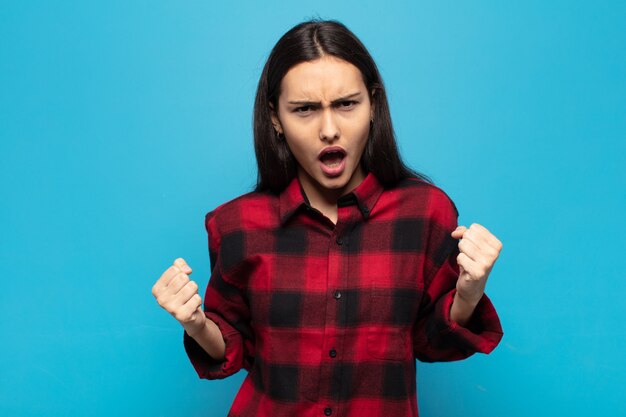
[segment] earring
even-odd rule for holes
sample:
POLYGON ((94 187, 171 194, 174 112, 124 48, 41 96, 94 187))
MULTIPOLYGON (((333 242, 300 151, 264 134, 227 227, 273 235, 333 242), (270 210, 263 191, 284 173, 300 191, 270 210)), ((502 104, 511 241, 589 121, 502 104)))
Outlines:
POLYGON ((274 129, 275 131, 275 135, 278 141, 280 141, 284 140, 284 134, 278 130, 278 126, 277 124, 273 124, 274 129))

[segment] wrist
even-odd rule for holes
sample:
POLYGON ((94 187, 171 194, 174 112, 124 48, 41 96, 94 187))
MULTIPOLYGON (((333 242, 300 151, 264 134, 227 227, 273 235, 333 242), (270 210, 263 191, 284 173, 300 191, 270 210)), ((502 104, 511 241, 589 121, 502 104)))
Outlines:
POLYGON ((196 323, 181 323, 185 331, 190 337, 194 338, 205 331, 207 327, 206 324, 207 319, 203 314, 200 321, 196 323))
POLYGON ((194 339, 211 357, 218 361, 221 361, 225 359, 225 353, 226 347, 224 338, 218 326, 210 319, 205 316, 203 324, 199 329, 197 328, 189 329, 185 327, 186 334, 194 339))
POLYGON ((458 302, 464 306, 471 307, 473 310, 477 306, 483 294, 477 295, 472 295, 464 294, 462 290, 461 291, 457 288, 454 298, 454 302, 458 302))
POLYGON ((472 316, 477 305, 479 301, 471 301, 466 299, 460 294, 456 291, 450 310, 450 319, 455 322, 462 326, 465 326, 472 316))

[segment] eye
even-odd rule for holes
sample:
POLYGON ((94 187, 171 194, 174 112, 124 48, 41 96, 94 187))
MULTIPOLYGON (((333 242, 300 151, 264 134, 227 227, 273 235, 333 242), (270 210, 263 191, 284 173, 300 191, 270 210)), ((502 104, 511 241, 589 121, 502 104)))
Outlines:
POLYGON ((305 115, 309 114, 313 109, 314 111, 314 107, 310 105, 305 106, 299 107, 294 109, 293 112, 300 115, 305 115))
POLYGON ((337 107, 341 109, 345 109, 348 110, 353 108, 359 102, 352 100, 344 100, 346 101, 342 101, 337 104, 337 107))

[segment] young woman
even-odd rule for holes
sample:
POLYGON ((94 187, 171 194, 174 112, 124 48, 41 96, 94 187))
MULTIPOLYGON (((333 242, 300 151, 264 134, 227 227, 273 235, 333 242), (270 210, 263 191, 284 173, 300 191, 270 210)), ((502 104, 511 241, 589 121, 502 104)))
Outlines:
POLYGON ((463 359, 477 352, 490 353, 502 338, 502 330, 496 313, 483 288, 503 245, 481 224, 457 227, 458 210, 448 196, 425 177, 408 169, 398 156, 384 87, 375 63, 361 42, 343 25, 335 21, 308 21, 295 26, 279 40, 267 60, 258 87, 254 112, 254 136, 259 175, 256 190, 221 205, 206 216, 212 274, 206 290, 203 309, 197 285, 188 278, 192 270, 180 257, 167 269, 153 287, 154 297, 184 326, 184 346, 200 378, 224 378, 244 368, 249 372, 233 403, 229 416, 417 416, 415 361, 447 361, 463 359))

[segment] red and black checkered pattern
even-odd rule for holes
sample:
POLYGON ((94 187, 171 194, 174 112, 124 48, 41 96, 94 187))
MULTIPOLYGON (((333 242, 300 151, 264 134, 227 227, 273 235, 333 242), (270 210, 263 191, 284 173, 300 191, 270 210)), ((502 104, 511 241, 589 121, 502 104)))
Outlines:
POLYGON ((462 327, 450 320, 449 313, 459 272, 457 262, 458 244, 450 235, 457 225, 458 214, 455 205, 441 189, 417 179, 406 180, 386 190, 371 173, 361 184, 338 202, 338 220, 336 225, 309 205, 297 178, 278 196, 268 193, 249 193, 219 207, 206 216, 212 272, 204 299, 206 315, 218 325, 226 341, 226 361, 216 362, 185 334, 185 348, 200 377, 209 379, 224 378, 244 368, 249 371, 228 416, 417 416, 415 358, 425 361, 447 361, 463 359, 476 352, 490 353, 502 338, 500 322, 490 300, 484 295, 468 325, 462 327))

